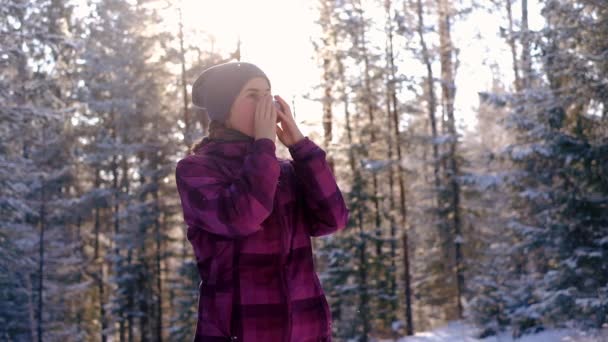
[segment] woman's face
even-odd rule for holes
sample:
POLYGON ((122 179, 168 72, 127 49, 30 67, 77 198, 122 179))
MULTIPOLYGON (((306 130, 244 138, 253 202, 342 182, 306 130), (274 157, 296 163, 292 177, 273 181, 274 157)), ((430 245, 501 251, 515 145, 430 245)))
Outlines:
POLYGON ((232 105, 230 113, 225 125, 230 128, 235 129, 243 133, 252 137, 254 136, 254 116, 257 104, 266 94, 270 94, 270 86, 264 77, 256 77, 249 80, 244 86, 232 105))

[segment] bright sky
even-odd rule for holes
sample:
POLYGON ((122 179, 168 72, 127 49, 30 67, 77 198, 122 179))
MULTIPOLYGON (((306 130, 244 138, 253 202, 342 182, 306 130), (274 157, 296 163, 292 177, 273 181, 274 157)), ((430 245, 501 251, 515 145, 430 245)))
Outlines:
MULTIPOLYGON (((302 97, 321 82, 321 71, 318 66, 311 40, 318 35, 317 14, 315 8, 317 1, 302 0, 181 0, 186 29, 195 28, 211 33, 216 37, 215 49, 225 52, 234 51, 239 34, 241 39, 242 60, 256 64, 270 77, 274 94, 280 95, 296 107, 296 118, 303 133, 307 134, 313 130, 320 133, 322 113, 320 102, 306 100, 302 97)), ((490 63, 499 64, 503 82, 510 84, 513 78, 510 53, 504 40, 498 36, 499 25, 506 26, 506 20, 501 16, 476 10, 464 20, 458 20, 453 27, 453 39, 459 51, 459 66, 456 76, 456 116, 460 125, 465 124, 470 131, 474 128, 476 107, 478 103, 478 92, 488 90, 492 82, 490 63)), ((541 29, 540 6, 537 1, 529 1, 530 29, 541 29)), ((399 71, 407 75, 424 75, 425 71, 419 61, 398 64, 399 71)), ((384 48, 384 33, 377 29, 367 34, 375 46, 384 48)), ((365 16, 371 16, 381 26, 384 22, 384 12, 381 7, 372 11, 366 9, 365 16)), ((521 9, 516 1, 513 8, 514 17, 519 18, 521 9)), ((395 50, 399 55, 399 37, 396 35, 395 50)), ((177 31, 177 19, 174 24, 169 22, 170 29, 177 31)), ((427 26, 433 23, 434 18, 426 17, 427 26)), ((436 63, 435 77, 441 74, 436 63)), ((179 7, 180 1, 174 1, 171 5, 179 7)), ((174 20, 164 17, 168 22, 174 20)), ((201 46, 203 50, 211 47, 201 46)))
POLYGON ((303 124, 299 127, 305 135, 321 120, 321 112, 319 104, 301 97, 320 81, 320 73, 316 66, 314 50, 310 40, 317 28, 314 24, 314 13, 310 6, 316 2, 301 0, 268 0, 250 1, 228 0, 217 1, 183 0, 184 9, 184 20, 187 25, 201 25, 202 28, 216 36, 216 49, 223 51, 234 51, 239 34, 241 41, 241 60, 256 64, 265 72, 271 81, 273 94, 280 95, 289 102, 292 108, 295 101, 297 122, 305 121, 312 123, 313 127, 303 124))
MULTIPOLYGON (((242 59, 260 66, 268 75, 272 83, 273 92, 295 102, 298 122, 305 120, 312 123, 312 127, 301 126, 305 135, 310 129, 319 130, 322 112, 320 103, 305 100, 301 96, 320 82, 321 72, 318 67, 310 39, 315 36, 319 29, 315 23, 318 15, 313 7, 317 1, 295 0, 264 0, 252 1, 230 0, 216 1, 184 0, 186 25, 198 25, 217 36, 216 48, 233 52, 239 32, 242 40, 242 59)), ((489 64, 495 63, 499 65, 503 81, 509 84, 513 79, 510 53, 504 40, 497 35, 499 25, 507 25, 503 18, 480 11, 475 11, 467 19, 456 23, 453 34, 455 44, 460 50, 459 57, 460 61, 457 77, 456 115, 459 123, 473 129, 476 107, 478 103, 478 92, 488 90, 493 82, 489 64), (483 38, 475 40, 476 35, 483 38)), ((529 1, 530 29, 541 29, 540 7, 536 1, 529 1)), ((375 40, 374 45, 384 47, 384 37, 381 31, 368 33, 375 40)), ((381 8, 374 12, 367 11, 365 15, 373 15, 376 22, 382 24, 384 20, 384 12, 381 8)), ((421 74, 420 70, 409 70, 405 68, 418 68, 415 61, 399 68, 402 73, 421 74)), ((513 9, 514 16, 519 17, 521 10, 516 3, 513 9)), ((441 74, 436 70, 435 75, 441 74)), ((427 17, 427 24, 431 23, 427 17)))
MULTIPOLYGON (((490 68, 493 63, 498 64, 502 82, 509 88, 514 78, 511 53, 509 47, 504 39, 498 36, 499 27, 508 27, 506 18, 479 10, 473 12, 466 20, 457 22, 454 28, 454 45, 460 49, 459 56, 459 65, 456 76, 456 100, 455 104, 457 120, 466 124, 468 130, 474 130, 476 110, 478 103, 478 92, 491 90, 492 84, 492 74, 490 68), (478 35, 482 39, 475 39, 478 35)), ((528 1, 529 17, 529 29, 538 30, 542 28, 544 24, 540 13, 541 7, 537 1, 528 1)), ((519 19, 521 12, 519 1, 515 1, 512 9, 515 20, 519 19)), ((502 13, 506 13, 506 9, 502 9, 502 13)))

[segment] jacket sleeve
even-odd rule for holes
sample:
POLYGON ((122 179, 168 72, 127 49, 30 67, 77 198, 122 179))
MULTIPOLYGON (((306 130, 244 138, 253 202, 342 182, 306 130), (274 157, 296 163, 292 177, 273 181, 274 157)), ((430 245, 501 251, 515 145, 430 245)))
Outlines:
POLYGON ((175 174, 177 187, 180 197, 183 211, 184 221, 190 226, 197 226, 211 233, 230 238, 241 238, 251 234, 261 229, 261 224, 272 212, 275 192, 280 172, 280 166, 275 154, 276 146, 272 140, 265 138, 254 140, 250 151, 245 157, 243 166, 239 175, 236 179, 228 179, 217 170, 212 163, 200 158, 184 158, 177 163, 175 174))
POLYGON ((345 228, 348 222, 349 210, 346 205, 341 192, 326 160, 326 152, 307 137, 288 148, 293 159, 291 162, 294 169, 299 191, 303 197, 305 216, 309 221, 309 235, 315 237, 327 235, 345 228))

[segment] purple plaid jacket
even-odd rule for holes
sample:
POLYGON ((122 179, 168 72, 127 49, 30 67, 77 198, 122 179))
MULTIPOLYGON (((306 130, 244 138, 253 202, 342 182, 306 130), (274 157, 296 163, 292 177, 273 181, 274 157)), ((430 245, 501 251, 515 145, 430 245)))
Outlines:
POLYGON ((188 226, 187 237, 193 248, 201 281, 198 298, 198 319, 194 341, 294 342, 331 341, 331 316, 327 300, 314 268, 311 238, 331 234, 347 226, 349 211, 325 158, 326 152, 306 137, 289 148, 293 160, 276 158, 276 144, 270 139, 231 141, 210 140, 197 151, 178 162, 175 176, 183 210, 184 220, 188 226))

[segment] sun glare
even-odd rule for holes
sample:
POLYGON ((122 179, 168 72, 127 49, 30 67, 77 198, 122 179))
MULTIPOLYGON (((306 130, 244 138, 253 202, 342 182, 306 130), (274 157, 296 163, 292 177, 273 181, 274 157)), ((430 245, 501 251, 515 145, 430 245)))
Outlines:
MULTIPOLYGON (((316 65, 311 38, 316 32, 315 20, 312 2, 302 0, 298 1, 270 0, 252 1, 230 0, 216 1, 182 0, 183 18, 186 29, 194 29, 206 32, 214 37, 214 50, 221 51, 225 55, 236 50, 238 39, 241 43, 241 60, 256 64, 266 73, 271 81, 272 92, 281 96, 291 103, 295 101, 297 121, 320 122, 322 112, 317 103, 306 100, 302 97, 320 82, 320 73, 316 65)), ((302 126, 303 131, 308 130, 302 126)))
POLYGON ((231 48, 236 45, 237 38, 239 34, 245 26, 246 17, 244 10, 245 6, 249 6, 246 1, 227 0, 217 1, 184 0, 180 3, 183 10, 183 17, 186 28, 200 29, 212 34, 218 44, 218 48, 222 50, 231 48))

